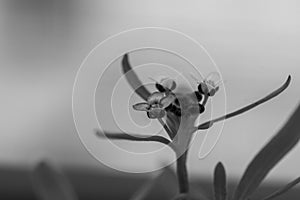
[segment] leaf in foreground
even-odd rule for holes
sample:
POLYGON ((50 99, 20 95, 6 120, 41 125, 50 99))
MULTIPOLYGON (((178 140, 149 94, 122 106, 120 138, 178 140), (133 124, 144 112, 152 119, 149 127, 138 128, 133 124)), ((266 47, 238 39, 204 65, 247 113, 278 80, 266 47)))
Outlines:
POLYGON ((250 196, 257 188, 273 167, 294 147, 298 142, 300 138, 300 125, 299 121, 300 117, 300 106, 299 104, 296 110, 286 123, 281 129, 264 147, 255 157, 252 161, 248 166, 241 180, 238 185, 234 196, 234 200, 243 200, 250 196))
POLYGON ((76 194, 75 193, 71 185, 68 180, 64 175, 62 172, 55 168, 47 162, 44 161, 37 164, 32 173, 32 180, 34 191, 41 200, 77 200, 76 194))
POLYGON ((226 174, 225 169, 222 163, 220 162, 219 162, 216 167, 214 173, 214 186, 215 200, 225 200, 226 198, 227 193, 226 188, 226 174))
POLYGON ((298 178, 289 183, 283 187, 279 189, 273 193, 263 199, 264 200, 269 200, 274 199, 279 196, 287 192, 296 185, 300 182, 300 177, 298 177, 298 178))

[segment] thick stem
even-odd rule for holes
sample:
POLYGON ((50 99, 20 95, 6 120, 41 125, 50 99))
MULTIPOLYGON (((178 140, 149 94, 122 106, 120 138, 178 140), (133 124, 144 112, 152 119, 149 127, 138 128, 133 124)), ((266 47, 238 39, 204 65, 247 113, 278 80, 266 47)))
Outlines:
POLYGON ((187 155, 188 151, 185 151, 177 160, 177 175, 179 187, 179 192, 182 193, 188 193, 189 189, 188 176, 186 164, 187 159, 187 155))

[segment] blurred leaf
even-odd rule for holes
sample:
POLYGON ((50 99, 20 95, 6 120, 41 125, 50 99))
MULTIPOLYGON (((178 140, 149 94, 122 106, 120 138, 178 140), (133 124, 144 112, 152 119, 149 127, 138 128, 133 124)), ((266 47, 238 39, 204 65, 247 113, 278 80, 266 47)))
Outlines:
POLYGON ((175 196, 172 200, 188 200, 188 195, 186 194, 179 194, 175 196))
POLYGON ((126 53, 123 57, 122 62, 122 67, 123 73, 124 73, 127 80, 130 85, 135 91, 138 95, 146 101, 147 101, 147 99, 150 95, 151 93, 145 88, 132 68, 130 64, 128 59, 128 55, 126 53))
POLYGON ((189 190, 188 196, 188 200, 208 200, 212 199, 210 194, 202 188, 199 188, 199 185, 191 185, 190 192, 189 190))
POLYGON ((71 185, 68 180, 64 175, 64 174, 57 169, 50 165, 48 162, 43 161, 39 163, 38 163, 34 169, 32 173, 32 179, 33 187, 35 192, 41 200, 76 200, 77 198, 75 193, 71 185))
POLYGON ((132 196, 130 200, 148 200, 157 199, 157 196, 154 195, 159 195, 159 199, 166 199, 166 200, 170 199, 175 196, 175 195, 177 191, 177 179, 175 173, 169 168, 171 167, 167 167, 163 169, 164 170, 160 174, 151 180, 150 180, 144 185, 132 196))
POLYGON ((298 107, 291 117, 281 129, 264 147, 255 157, 249 165, 246 170, 242 178, 237 187, 234 197, 235 200, 243 200, 250 196, 257 188, 269 172, 298 142, 300 137, 300 122, 299 124, 300 116, 300 107, 298 104, 298 107))
POLYGON ((298 177, 298 178, 294 180, 278 190, 268 196, 263 199, 264 200, 270 200, 275 198, 285 193, 290 190, 290 189, 296 185, 300 182, 300 177, 298 177))
POLYGON ((227 193, 226 188, 226 174, 225 169, 222 163, 220 162, 219 162, 216 167, 214 173, 214 186, 215 200, 225 200, 226 198, 227 193))
POLYGON ((187 194, 178 194, 174 197, 173 198, 172 200, 210 200, 210 199, 206 193, 206 192, 202 190, 197 186, 197 188, 191 187, 191 189, 189 193, 187 194))
POLYGON ((177 178, 174 172, 170 167, 166 167, 159 175, 145 183, 132 197, 130 200, 147 200, 160 199, 171 200, 169 199, 176 200, 181 200, 187 198, 187 200, 209 200, 209 198, 205 196, 204 191, 200 189, 200 191, 198 185, 196 186, 198 187, 193 186, 188 194, 178 194, 178 189, 177 178))

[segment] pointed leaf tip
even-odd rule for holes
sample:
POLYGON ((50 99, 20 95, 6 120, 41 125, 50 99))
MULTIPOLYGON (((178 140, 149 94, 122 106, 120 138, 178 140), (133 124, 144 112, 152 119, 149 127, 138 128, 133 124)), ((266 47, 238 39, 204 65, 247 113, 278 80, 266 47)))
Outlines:
POLYGON ((222 116, 209 121, 203 123, 197 127, 198 130, 210 128, 214 123, 221 121, 237 116, 250 110, 272 99, 282 93, 289 85, 291 81, 291 75, 289 75, 287 79, 282 86, 272 92, 266 96, 256 101, 255 102, 241 108, 228 114, 222 116))
POLYGON ((291 80, 291 75, 288 75, 288 77, 285 83, 285 87, 286 87, 290 84, 291 80))
POLYGON ((225 169, 222 163, 220 162, 216 165, 214 173, 214 186, 215 200, 225 200, 227 195, 226 182, 226 174, 225 169))
POLYGON ((129 54, 125 54, 122 59, 122 69, 127 81, 137 94, 146 101, 147 99, 150 95, 151 94, 145 87, 139 79, 137 75, 132 68, 129 62, 128 55, 129 54))

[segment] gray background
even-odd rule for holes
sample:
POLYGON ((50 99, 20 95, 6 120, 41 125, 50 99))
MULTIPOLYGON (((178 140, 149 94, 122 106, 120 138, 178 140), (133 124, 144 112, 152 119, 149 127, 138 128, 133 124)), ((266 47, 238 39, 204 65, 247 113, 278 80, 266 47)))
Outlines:
MULTIPOLYGON (((299 102, 300 26, 300 6, 298 1, 184 1, 146 1, 142 0, 128 1, 106 1, 36 0, 7 0, 0 2, 0 87, 1 94, 0 115, 1 123, 0 164, 12 166, 32 166, 38 159, 46 157, 62 165, 108 170, 87 153, 77 136, 72 116, 71 102, 72 88, 76 73, 82 61, 92 48, 107 37, 127 29, 146 26, 160 26, 179 30, 191 36, 204 45, 219 66, 226 84, 228 110, 232 110, 255 100, 279 86, 290 73, 293 78, 292 83, 286 92, 274 100, 240 117, 231 120, 225 123, 222 138, 210 156, 201 161, 197 159, 198 148, 193 148, 189 158, 189 168, 194 176, 211 176, 214 164, 221 159, 225 163, 229 176, 236 177, 242 173, 247 164, 259 149, 281 126, 299 102)), ((281 179, 289 180, 299 174, 299 145, 273 171, 267 180, 281 179)), ((153 159, 146 163, 138 163, 138 167, 157 166, 162 160, 153 159)))

